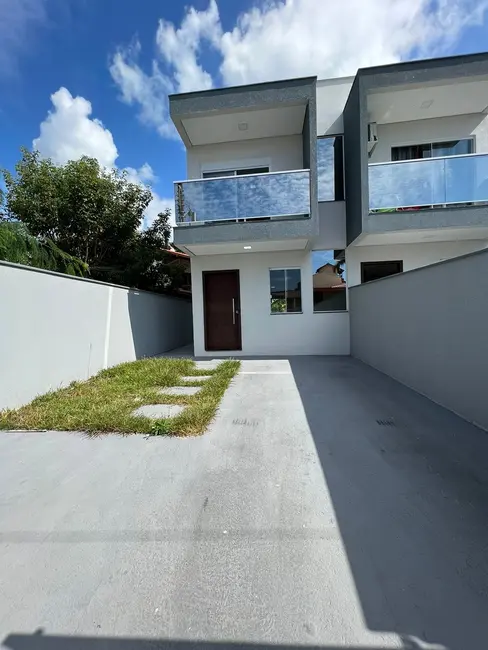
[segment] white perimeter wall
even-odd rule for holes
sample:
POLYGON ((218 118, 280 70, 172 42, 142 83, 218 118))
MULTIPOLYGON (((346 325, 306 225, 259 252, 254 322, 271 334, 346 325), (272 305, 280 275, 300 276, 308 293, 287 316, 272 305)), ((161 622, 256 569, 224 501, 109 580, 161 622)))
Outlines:
POLYGON ((85 380, 102 369, 119 363, 161 353, 191 342, 191 305, 189 301, 41 271, 27 267, 0 262, 0 409, 16 407, 32 400, 36 395, 67 385, 74 380, 85 380))
POLYGON ((358 286, 350 290, 349 300, 351 321, 351 354, 465 418, 488 430, 488 338, 487 333, 488 311, 488 250, 480 252, 358 286))
POLYGON ((206 352, 204 348, 204 328, 202 271, 239 269, 240 275, 242 343, 242 352, 221 353, 228 356, 250 355, 297 355, 316 354, 349 355, 349 314, 345 312, 313 313, 313 297, 311 255, 304 251, 270 253, 204 256, 192 257, 192 283, 195 356, 215 356, 216 352, 206 352), (303 314, 270 314, 269 268, 301 267, 303 314))
POLYGON ((187 149, 187 173, 188 179, 196 179, 201 178, 204 171, 219 171, 229 169, 263 166, 268 166, 271 171, 278 171, 295 170, 303 168, 303 159, 302 138, 301 134, 292 136, 257 139, 244 141, 198 146, 187 149))
POLYGON ((353 286, 361 283, 361 262, 397 260, 403 260, 403 270, 407 271, 476 251, 485 248, 485 242, 481 240, 466 241, 426 243, 398 245, 350 246, 346 251, 347 286, 353 286))
POLYGON ((378 142, 369 160, 370 163, 391 161, 391 147, 452 140, 475 137, 475 153, 488 153, 488 116, 484 114, 472 114, 456 116, 421 120, 389 124, 379 124, 377 128, 378 134, 378 142))

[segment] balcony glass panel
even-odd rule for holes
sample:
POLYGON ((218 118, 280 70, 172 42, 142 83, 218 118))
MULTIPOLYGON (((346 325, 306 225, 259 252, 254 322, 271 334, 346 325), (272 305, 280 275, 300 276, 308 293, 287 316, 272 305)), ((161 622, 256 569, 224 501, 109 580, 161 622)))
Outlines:
POLYGON ((488 154, 475 154, 471 155, 452 156, 419 160, 372 164, 369 167, 369 190, 370 210, 393 210, 401 208, 418 208, 466 203, 488 202, 488 154))
POLYGON ((180 182, 175 183, 176 223, 208 222, 212 221, 310 215, 310 193, 309 170, 248 175, 180 182))

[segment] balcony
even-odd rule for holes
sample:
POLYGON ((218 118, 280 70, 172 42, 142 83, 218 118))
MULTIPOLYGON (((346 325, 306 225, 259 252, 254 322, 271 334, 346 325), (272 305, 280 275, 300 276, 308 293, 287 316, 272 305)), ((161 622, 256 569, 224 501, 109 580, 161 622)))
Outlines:
POLYGON ((488 154, 470 154, 453 156, 370 164, 369 169, 369 212, 393 212, 399 210, 413 210, 429 208, 450 207, 466 204, 470 205, 488 202, 488 154))
POLYGON ((309 217, 310 213, 310 170, 303 170, 192 180, 175 183, 176 222, 178 226, 203 224, 217 222, 309 217))

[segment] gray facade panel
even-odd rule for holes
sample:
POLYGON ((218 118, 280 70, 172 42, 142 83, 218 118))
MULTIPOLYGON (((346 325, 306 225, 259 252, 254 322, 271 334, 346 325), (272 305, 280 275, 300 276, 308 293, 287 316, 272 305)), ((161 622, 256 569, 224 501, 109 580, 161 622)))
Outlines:
POLYGON ((349 244, 361 234, 363 227, 363 220, 364 206, 368 204, 367 145, 365 141, 367 137, 367 118, 362 115, 364 108, 364 102, 361 102, 361 88, 360 79, 356 76, 343 112, 344 126, 344 142, 346 217, 347 243, 349 244))
POLYGON ((419 229, 447 228, 458 227, 488 227, 488 205, 481 206, 469 206, 454 208, 433 209, 414 211, 403 211, 397 212, 368 214, 365 224, 365 232, 373 233, 419 229))
POLYGON ((252 107, 261 108, 268 104, 272 105, 300 103, 304 103, 315 97, 316 77, 283 81, 207 91, 170 96, 170 114, 173 119, 205 112, 212 112, 247 109, 252 107))
POLYGON ((421 61, 417 61, 362 69, 358 70, 358 76, 362 78, 364 88, 368 90, 373 89, 383 89, 392 86, 396 86, 454 80, 459 80, 488 74, 488 53, 482 53, 473 55, 441 58, 421 61))
POLYGON ((485 333, 488 320, 488 249, 351 288, 349 292, 349 304, 351 335, 351 354, 474 423, 488 429, 488 403, 486 396, 488 381, 488 338, 485 333))
POLYGON ((174 229, 174 243, 178 246, 189 246, 197 244, 256 241, 279 240, 307 238, 313 237, 317 234, 318 226, 316 222, 310 218, 274 220, 254 222, 250 221, 245 223, 226 222, 197 226, 181 226, 174 229))

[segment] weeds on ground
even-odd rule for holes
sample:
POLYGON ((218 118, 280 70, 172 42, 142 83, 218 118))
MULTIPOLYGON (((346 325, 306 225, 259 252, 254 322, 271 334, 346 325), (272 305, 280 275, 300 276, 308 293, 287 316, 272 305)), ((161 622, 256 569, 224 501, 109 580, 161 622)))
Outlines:
POLYGON ((191 359, 153 358, 122 364, 103 371, 85 382, 73 382, 69 387, 37 397, 30 404, 15 410, 0 411, 0 429, 41 429, 69 431, 73 430, 94 433, 104 432, 189 435, 197 435, 204 431, 214 416, 221 399, 231 380, 238 370, 240 362, 232 360, 223 361, 214 371, 196 369, 191 359), (143 404, 181 404, 187 407, 178 417, 157 421, 132 415, 133 411, 143 404), (172 396, 159 393, 159 389, 177 385, 202 386, 201 390, 194 396, 172 396), (211 375, 210 379, 204 382, 198 381, 198 375, 211 375), (195 380, 183 382, 181 376, 195 376, 195 380))

